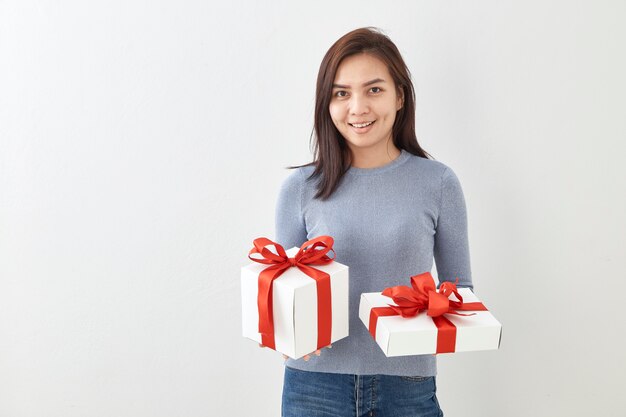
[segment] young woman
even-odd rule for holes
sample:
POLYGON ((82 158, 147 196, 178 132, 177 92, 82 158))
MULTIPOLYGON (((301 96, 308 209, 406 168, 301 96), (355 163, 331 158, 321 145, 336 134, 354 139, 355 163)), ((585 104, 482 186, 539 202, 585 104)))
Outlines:
POLYGON ((460 183, 453 171, 441 162, 434 161, 419 145, 415 133, 415 112, 414 91, 409 72, 397 48, 389 38, 374 28, 360 28, 344 35, 327 52, 321 64, 317 80, 314 131, 315 157, 312 163, 297 168, 284 182, 278 199, 276 215, 276 239, 285 247, 299 246, 308 239, 322 235, 333 236, 336 260, 350 267, 350 335, 330 347, 300 360, 286 360, 282 408, 283 417, 302 416, 413 416, 443 416, 436 397, 436 360, 434 354, 386 358, 358 317, 360 293, 377 292, 391 286, 410 285, 410 276, 431 270, 434 258, 440 281, 459 278, 458 287, 472 287, 467 231, 466 207, 460 183))

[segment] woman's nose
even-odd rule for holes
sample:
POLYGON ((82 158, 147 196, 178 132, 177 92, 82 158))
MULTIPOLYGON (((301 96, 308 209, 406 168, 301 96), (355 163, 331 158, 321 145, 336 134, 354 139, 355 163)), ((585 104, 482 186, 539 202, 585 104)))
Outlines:
POLYGON ((350 113, 355 115, 367 113, 369 110, 369 104, 367 98, 362 96, 357 95, 353 95, 350 102, 350 113))

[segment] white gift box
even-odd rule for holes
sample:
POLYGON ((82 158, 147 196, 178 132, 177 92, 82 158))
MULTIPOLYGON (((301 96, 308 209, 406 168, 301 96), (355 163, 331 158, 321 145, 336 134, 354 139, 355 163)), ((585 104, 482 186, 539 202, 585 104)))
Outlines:
MULTIPOLYGON (((296 267, 290 267, 279 277, 273 281, 273 311, 275 350, 295 359, 311 353, 317 350, 318 327, 317 310, 317 282, 296 267)), ((349 322, 348 318, 349 282, 348 266, 334 261, 326 265, 308 265, 330 275, 332 320, 331 335, 331 343, 348 336, 349 322)), ((259 273, 270 265, 253 262, 241 269, 242 318, 243 336, 261 343, 262 337, 258 331, 259 317, 257 300, 259 273)), ((300 249, 295 247, 286 251, 288 256, 293 257, 300 249)))
MULTIPOLYGON (((378 317, 376 327, 375 340, 387 357, 437 353, 437 343, 438 329, 432 318, 423 311, 412 318, 404 318, 399 315, 378 317)), ((489 350, 499 349, 502 326, 489 311, 458 311, 463 314, 476 313, 469 316, 461 316, 449 314, 444 315, 456 328, 456 339, 454 352, 489 350)), ((378 293, 363 293, 360 300, 359 311, 359 317, 369 330, 371 308, 376 307, 386 307, 390 305, 396 305, 391 298, 378 293)), ((480 301, 469 288, 459 288, 458 290, 465 303, 480 301)))

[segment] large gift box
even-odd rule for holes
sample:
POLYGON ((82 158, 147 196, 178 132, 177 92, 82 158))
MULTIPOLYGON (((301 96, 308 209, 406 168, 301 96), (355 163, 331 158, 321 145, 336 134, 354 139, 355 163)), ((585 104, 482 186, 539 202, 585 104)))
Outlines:
POLYGON ((241 269, 242 312, 242 327, 244 336, 295 359, 311 353, 347 336, 348 336, 348 267, 334 261, 333 240, 330 236, 321 236, 304 243, 301 248, 292 248, 286 251, 280 245, 265 238, 256 239, 248 257, 255 262, 241 269))
POLYGON ((443 282, 438 292, 430 272, 411 277, 412 287, 402 286, 387 288, 381 293, 363 293, 360 300, 359 317, 387 357, 410 355, 432 354, 499 349, 501 334, 501 325, 469 288, 456 288, 455 283, 443 282))

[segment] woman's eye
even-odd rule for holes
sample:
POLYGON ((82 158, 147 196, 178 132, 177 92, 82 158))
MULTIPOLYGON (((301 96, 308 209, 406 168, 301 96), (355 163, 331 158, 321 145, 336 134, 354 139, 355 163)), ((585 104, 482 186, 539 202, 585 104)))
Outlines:
POLYGON ((335 94, 336 97, 345 97, 347 94, 347 92, 345 91, 337 91, 335 94))
POLYGON ((382 90, 378 87, 372 87, 371 90, 372 92, 377 93, 381 91, 382 90), (375 90, 377 91, 374 91, 375 90))

